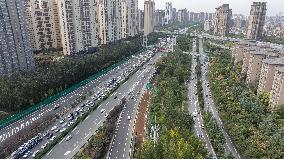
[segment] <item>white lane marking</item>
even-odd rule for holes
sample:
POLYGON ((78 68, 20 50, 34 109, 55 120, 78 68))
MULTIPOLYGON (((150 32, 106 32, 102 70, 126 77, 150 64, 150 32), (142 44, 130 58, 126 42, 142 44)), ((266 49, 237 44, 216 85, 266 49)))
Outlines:
POLYGON ((67 155, 72 151, 66 151, 64 155, 66 156, 67 155))
POLYGON ((72 151, 72 152, 76 150, 78 147, 77 145, 72 151))
POLYGON ((105 104, 108 105, 110 103, 108 102, 105 104))
POLYGON ((101 121, 96 125, 98 125, 103 121, 101 121))

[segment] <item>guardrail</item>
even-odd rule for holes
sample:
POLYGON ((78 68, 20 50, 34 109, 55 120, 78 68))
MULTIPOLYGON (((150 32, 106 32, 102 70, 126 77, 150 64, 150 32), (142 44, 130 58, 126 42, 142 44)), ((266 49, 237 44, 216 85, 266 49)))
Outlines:
POLYGON ((21 111, 0 121, 0 129, 1 129, 11 124, 28 116, 32 113, 41 109, 47 106, 51 103, 68 94, 72 92, 78 88, 85 85, 91 81, 92 81, 105 74, 114 68, 118 66, 124 62, 131 58, 131 56, 141 53, 141 52, 145 50, 143 49, 134 54, 127 57, 128 58, 123 59, 116 63, 104 69, 82 81, 72 86, 57 94, 50 97, 39 103, 34 105, 27 109, 23 111, 21 111))

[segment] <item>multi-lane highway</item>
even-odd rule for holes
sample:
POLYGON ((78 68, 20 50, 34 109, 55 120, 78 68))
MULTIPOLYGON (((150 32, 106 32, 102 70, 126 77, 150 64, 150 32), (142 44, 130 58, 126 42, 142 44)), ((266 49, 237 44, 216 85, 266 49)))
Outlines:
MULTIPOLYGON (((134 111, 138 101, 140 93, 138 94, 142 89, 148 80, 149 76, 153 73, 152 66, 151 64, 157 60, 163 54, 158 53, 146 64, 142 68, 129 78, 128 81, 121 85, 111 96, 101 103, 98 109, 93 112, 81 123, 71 132, 67 136, 71 135, 73 137, 69 141, 63 140, 52 149, 44 158, 49 159, 65 159, 72 158, 88 140, 103 123, 106 119, 107 114, 114 108, 114 106, 118 105, 120 101, 124 96, 128 98, 126 110, 125 108, 124 113, 127 117, 130 116, 133 120, 134 111), (104 113, 100 112, 104 109, 104 113)), ((123 119, 121 119, 120 123, 125 120, 125 116, 123 116, 123 119)))
MULTIPOLYGON (((133 66, 134 64, 138 63, 138 59, 136 58, 131 58, 126 65, 126 63, 125 63, 115 68, 103 75, 96 79, 91 81, 85 85, 78 88, 72 92, 68 94, 49 104, 40 110, 35 112, 31 114, 25 118, 9 125, 5 127, 0 130, 0 144, 8 140, 20 131, 20 130, 31 127, 32 124, 41 118, 45 116, 52 115, 54 115, 58 113, 64 108, 68 107, 82 96, 86 94, 90 91, 94 91, 94 88, 98 87, 101 83, 115 76, 118 76, 121 71, 133 66), (55 106, 59 106, 59 108, 55 110, 53 109, 55 106)), ((140 54, 142 55, 146 53, 146 52, 142 53, 140 54)))
POLYGON ((214 102, 212 98, 212 93, 211 95, 210 86, 207 77, 207 72, 208 66, 207 57, 203 50, 203 43, 202 39, 200 39, 199 44, 200 59, 200 63, 204 65, 203 66, 201 70, 202 75, 201 76, 203 92, 204 103, 205 109, 206 109, 211 112, 213 116, 217 121, 217 123, 221 130, 225 138, 225 144, 224 146, 227 153, 231 153, 235 158, 240 159, 242 158, 236 149, 229 136, 225 130, 224 131, 224 126, 220 118, 217 110, 214 104, 214 102))
POLYGON ((202 116, 199 105, 197 91, 197 80, 195 68, 197 64, 196 59, 198 56, 196 53, 196 41, 194 41, 193 44, 192 59, 191 74, 188 91, 189 101, 189 111, 192 115, 194 119, 195 122, 194 127, 194 133, 205 142, 205 145, 209 153, 209 154, 213 156, 213 158, 216 158, 216 155, 204 126, 204 122, 202 116))
MULTIPOLYGON (((140 78, 139 82, 135 86, 133 90, 130 98, 123 113, 122 113, 121 117, 117 126, 116 133, 111 144, 111 146, 108 155, 107 159, 113 159, 130 158, 131 152, 131 148, 133 148, 133 132, 134 124, 136 116, 138 109, 139 102, 141 99, 143 92, 145 89, 147 81, 149 81, 155 72, 154 65, 147 65, 146 64, 145 69, 149 70, 147 72, 144 76, 144 78, 140 78)), ((158 58, 153 58, 150 63, 154 63, 156 62, 158 58)), ((155 56, 160 57, 161 53, 159 53, 155 56)))

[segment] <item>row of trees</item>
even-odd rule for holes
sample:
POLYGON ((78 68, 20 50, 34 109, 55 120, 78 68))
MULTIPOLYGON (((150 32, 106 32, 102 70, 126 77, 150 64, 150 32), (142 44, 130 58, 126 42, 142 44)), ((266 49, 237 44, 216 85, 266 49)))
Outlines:
POLYGON ((283 122, 284 117, 279 114, 281 113, 275 113, 269 112, 266 106, 259 99, 242 81, 240 67, 235 67, 232 62, 230 52, 227 50, 217 49, 213 47, 207 46, 207 49, 213 51, 213 61, 212 59, 209 74, 209 79, 214 97, 214 99, 226 128, 228 132, 238 148, 245 158, 283 158, 284 147, 283 122))
MULTIPOLYGON (((142 49, 142 38, 141 35, 109 45, 101 46, 95 53, 91 54, 79 55, 81 56, 65 57, 64 59, 50 63, 43 62, 43 65, 39 65, 35 71, 31 73, 17 73, 8 78, 0 79, 0 110, 12 113, 21 110, 25 109, 36 103, 37 103, 79 82, 109 66, 133 54, 142 49)), ((149 41, 152 43, 156 41, 161 35, 155 33, 149 36, 149 41)))
POLYGON ((126 104, 126 100, 124 99, 123 98, 121 104, 115 107, 114 108, 109 114, 106 120, 103 125, 96 132, 96 133, 83 148, 83 149, 78 152, 74 158, 77 159, 88 158, 97 159, 101 159, 106 157, 112 139, 115 131, 117 121, 121 112, 122 111, 125 104, 126 104))
POLYGON ((183 54, 179 48, 177 48, 173 53, 169 53, 168 56, 163 59, 163 62, 157 65, 157 70, 158 74, 157 85, 159 92, 152 98, 149 111, 148 120, 148 125, 149 139, 145 141, 141 148, 135 153, 135 158, 140 159, 164 159, 187 158, 207 158, 207 152, 202 141, 201 141, 191 132, 194 122, 192 117, 188 112, 187 106, 188 107, 187 89, 185 82, 190 76, 191 57, 187 54, 183 54), (155 143, 151 140, 154 132, 150 128, 155 125, 159 128, 158 133, 158 138, 155 143))

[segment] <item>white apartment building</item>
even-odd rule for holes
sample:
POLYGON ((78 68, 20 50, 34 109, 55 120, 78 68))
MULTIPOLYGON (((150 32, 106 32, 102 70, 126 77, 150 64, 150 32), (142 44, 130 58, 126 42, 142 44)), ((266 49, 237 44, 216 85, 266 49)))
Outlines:
POLYGON ((58 7, 59 21, 61 33, 61 38, 62 42, 63 52, 66 55, 71 55, 83 51, 91 51, 98 46, 98 36, 97 29, 98 31, 97 14, 97 8, 96 1, 89 1, 67 0, 58 0, 58 7))
POLYGON ((145 36, 148 35, 154 31, 155 17, 155 2, 152 0, 145 0, 144 5, 144 34, 145 36))
POLYGON ((274 78, 274 76, 276 72, 276 68, 279 67, 283 67, 284 65, 284 58, 271 58, 263 60, 263 62, 261 70, 259 83, 257 93, 259 94, 263 92, 270 92, 272 90, 272 86, 274 78))
POLYGON ((168 2, 166 2, 165 18, 165 25, 171 24, 173 21, 173 10, 172 3, 168 2))
POLYGON ((26 3, 26 14, 28 22, 29 31, 31 36, 31 42, 33 50, 38 50, 54 48, 55 49, 59 49, 62 47, 61 42, 60 29, 58 15, 58 9, 57 0, 27 0, 26 3))
POLYGON ((284 104, 284 67, 277 67, 276 70, 274 77, 271 93, 270 105, 270 109, 272 110, 283 104, 284 104))

